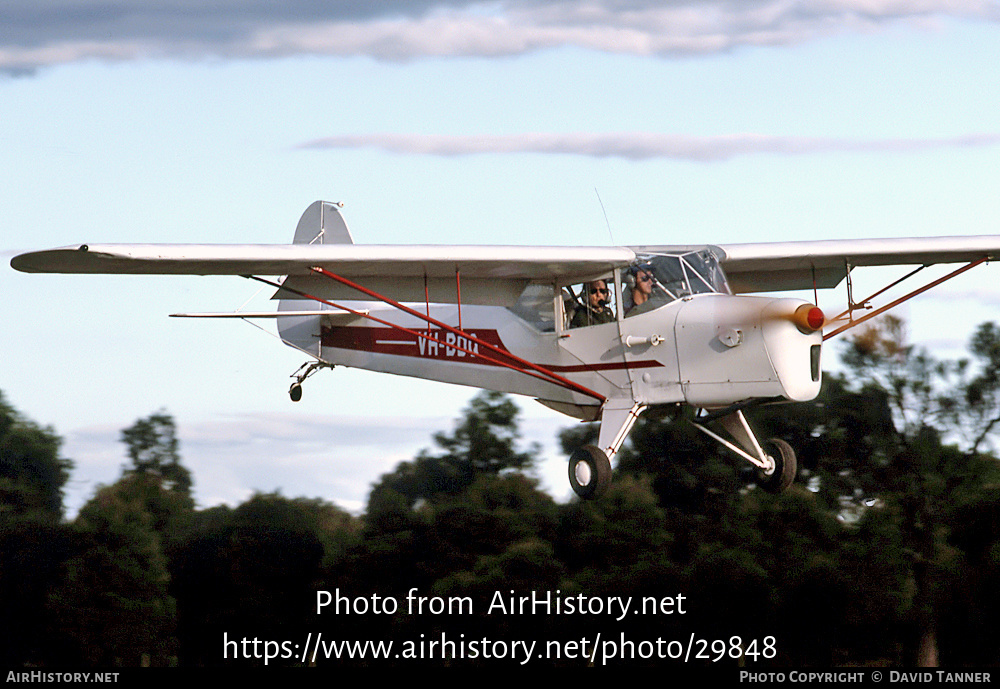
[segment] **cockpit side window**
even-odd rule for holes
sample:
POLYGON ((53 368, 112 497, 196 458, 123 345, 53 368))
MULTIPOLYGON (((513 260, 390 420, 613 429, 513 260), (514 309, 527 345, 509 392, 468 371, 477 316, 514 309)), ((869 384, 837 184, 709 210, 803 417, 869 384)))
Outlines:
POLYGON ((522 293, 516 304, 509 308, 510 311, 542 332, 551 332, 555 330, 555 319, 553 299, 553 285, 537 284, 529 284, 522 293))

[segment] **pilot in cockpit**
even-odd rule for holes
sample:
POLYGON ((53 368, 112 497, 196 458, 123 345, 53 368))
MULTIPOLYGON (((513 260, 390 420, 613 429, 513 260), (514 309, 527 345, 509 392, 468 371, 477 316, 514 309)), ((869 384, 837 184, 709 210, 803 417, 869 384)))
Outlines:
POLYGON ((639 268, 635 270, 634 281, 631 291, 631 303, 626 310, 626 315, 632 315, 649 309, 636 309, 649 301, 653 290, 654 280, 652 273, 647 270, 639 268))

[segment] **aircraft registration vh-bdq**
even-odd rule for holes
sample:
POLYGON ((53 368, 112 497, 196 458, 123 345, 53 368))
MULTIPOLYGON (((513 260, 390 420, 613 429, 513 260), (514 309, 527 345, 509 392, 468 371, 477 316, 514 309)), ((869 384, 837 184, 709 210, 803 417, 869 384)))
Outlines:
POLYGON ((282 341, 311 357, 292 377, 291 399, 301 399, 303 381, 318 370, 340 365, 531 396, 550 408, 585 421, 600 421, 598 444, 580 447, 569 459, 569 481, 581 498, 598 497, 611 482, 611 462, 640 413, 652 405, 692 405, 697 427, 757 468, 759 485, 775 492, 790 486, 796 476, 796 453, 779 437, 761 443, 747 422, 742 410, 761 403, 813 400, 820 391, 822 342, 947 279, 987 261, 1000 250, 1000 236, 814 241, 748 244, 616 247, 355 245, 337 204, 317 201, 302 214, 291 245, 87 244, 17 255, 10 263, 17 271, 55 273, 239 275, 274 286, 277 312, 173 314, 186 317, 275 318, 282 341), (914 265, 907 278, 930 264, 966 263, 955 271, 873 311, 869 301, 886 290, 856 301, 851 290, 851 269, 862 266, 914 265), (830 319, 815 305, 816 289, 834 287, 847 280, 847 310, 830 319), (814 302, 746 294, 812 289, 814 302))

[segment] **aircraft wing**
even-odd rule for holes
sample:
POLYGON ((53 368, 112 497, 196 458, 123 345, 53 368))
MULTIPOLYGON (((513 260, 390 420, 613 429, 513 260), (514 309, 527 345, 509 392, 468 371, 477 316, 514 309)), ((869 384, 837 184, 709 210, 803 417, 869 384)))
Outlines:
POLYGON ((515 246, 299 244, 269 245, 137 244, 106 245, 80 245, 22 254, 11 260, 11 266, 22 272, 41 273, 248 275, 309 275, 311 267, 318 266, 348 277, 370 276, 389 271, 398 276, 454 277, 456 268, 470 278, 510 278, 536 280, 585 277, 606 272, 611 266, 625 266, 635 258, 634 252, 624 247, 557 247, 515 246))
POLYGON ((1000 236, 966 236, 962 237, 942 237, 808 241, 749 244, 730 244, 718 246, 720 261, 733 291, 738 293, 811 289, 815 283, 818 288, 835 287, 846 277, 847 267, 902 265, 926 265, 969 262, 985 257, 1000 257, 1000 236))
MULTIPOLYGON (((456 301, 459 272, 462 303, 512 305, 529 282, 581 283, 631 263, 639 253, 679 253, 706 248, 701 246, 559 247, 452 245, 361 245, 347 244, 235 245, 149 244, 145 245, 80 245, 23 254, 10 261, 13 268, 25 272, 130 274, 287 275, 286 286, 328 299, 358 299, 358 292, 311 274, 311 267, 318 266, 345 277, 362 281, 365 286, 402 301, 423 301, 427 293, 434 302, 456 301)), ((925 265, 974 261, 984 257, 1000 256, 1000 236, 834 240, 712 245, 735 293, 836 287, 844 278, 849 266, 925 265)), ((275 296, 296 298, 287 292, 275 296)))
MULTIPOLYGON (((328 299, 362 299, 357 292, 312 273, 311 267, 321 267, 346 278, 357 279, 369 288, 402 301, 424 301, 426 288, 432 301, 453 302, 460 287, 462 303, 512 305, 529 282, 583 282, 605 274, 614 267, 625 267, 635 259, 635 252, 625 247, 584 247, 384 245, 327 244, 255 245, 199 245, 195 244, 97 245, 72 246, 17 255, 10 264, 21 272, 40 273, 244 275, 289 275, 283 285, 328 299)), ((276 296, 295 299, 295 295, 285 292, 276 296)))

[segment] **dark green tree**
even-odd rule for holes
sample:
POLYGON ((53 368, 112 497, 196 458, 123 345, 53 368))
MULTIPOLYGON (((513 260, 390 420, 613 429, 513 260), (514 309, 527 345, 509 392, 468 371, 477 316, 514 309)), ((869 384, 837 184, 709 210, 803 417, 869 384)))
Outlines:
POLYGON ((51 429, 45 429, 23 418, 6 401, 0 391, 0 519, 30 515, 35 518, 57 521, 62 517, 63 488, 68 478, 72 463, 59 455, 61 440, 51 429))
POLYGON ((9 667, 42 662, 50 652, 50 623, 44 611, 48 595, 60 577, 62 564, 72 554, 76 539, 71 529, 61 522, 63 511, 63 488, 69 476, 72 462, 60 456, 61 439, 50 429, 43 428, 21 416, 0 394, 0 621, 0 657, 9 667))
POLYGON ((940 361, 905 342, 905 330, 900 320, 888 317, 862 330, 845 342, 843 360, 849 371, 844 378, 832 378, 824 393, 826 421, 814 430, 826 440, 813 460, 822 491, 840 504, 840 514, 849 524, 848 542, 856 556, 843 560, 847 575, 861 587, 871 581, 864 594, 869 596, 862 618, 882 620, 882 629, 891 628, 902 649, 895 657, 884 645, 880 651, 897 662, 933 665, 940 661, 965 663, 961 650, 966 644, 947 643, 952 656, 940 657, 939 634, 946 603, 961 569, 962 553, 950 540, 958 506, 974 504, 997 480, 997 459, 980 453, 995 425, 997 392, 992 351, 1000 351, 996 327, 980 326, 970 346, 977 363, 940 361), (855 529, 875 536, 859 542, 851 535, 855 529), (888 597, 881 593, 888 586, 898 594, 888 597), (965 449, 950 443, 966 440, 965 449), (883 601, 879 609, 871 601, 883 601))
MULTIPOLYGON (((360 544, 348 550, 345 557, 330 568, 326 588, 338 587, 354 596, 391 595, 401 600, 413 587, 425 595, 478 595, 500 570, 515 571, 525 581, 544 573, 548 584, 556 580, 563 567, 553 555, 559 511, 552 498, 538 489, 538 481, 521 473, 534 462, 535 448, 525 451, 518 449, 517 407, 503 395, 485 391, 472 400, 451 434, 439 433, 434 436, 437 449, 421 451, 414 460, 400 463, 393 472, 384 475, 371 491, 360 544)), ((375 638, 433 633, 424 616, 366 616, 345 620, 332 617, 324 621, 332 625, 350 622, 353 635, 375 638)), ((497 620, 455 620, 448 633, 485 633, 497 620)), ((444 624, 444 618, 435 618, 436 623, 444 624)))
POLYGON ((277 637, 292 630, 310 628, 316 621, 314 601, 327 567, 334 567, 359 538, 360 522, 334 505, 317 499, 287 498, 278 494, 256 494, 234 509, 222 506, 198 512, 184 541, 172 550, 170 591, 177 601, 180 662, 184 667, 240 663, 263 664, 263 659, 222 659, 218 647, 225 633, 231 638, 277 637))
POLYGON ((127 452, 132 464, 125 471, 140 475, 147 475, 158 478, 164 488, 189 497, 192 484, 191 476, 189 470, 181 464, 175 423, 173 417, 162 410, 145 418, 139 419, 130 427, 122 431, 121 440, 127 447, 127 452))
POLYGON ((518 451, 517 406, 502 393, 483 391, 473 398, 452 434, 436 433, 433 439, 440 449, 437 453, 424 450, 411 462, 402 462, 393 472, 383 475, 379 483, 374 487, 369 500, 369 512, 378 515, 391 514, 400 497, 411 507, 422 499, 430 499, 437 495, 455 495, 474 483, 480 475, 495 475, 507 469, 524 469, 530 467, 537 453, 536 447, 526 451, 518 451))
POLYGON ((74 524, 81 538, 78 552, 67 561, 63 578, 50 597, 50 609, 55 621, 54 645, 62 651, 61 660, 91 666, 115 666, 168 665, 176 653, 175 631, 176 619, 175 603, 168 591, 169 575, 159 533, 154 528, 155 517, 147 510, 145 479, 141 475, 124 476, 113 485, 101 487, 81 510, 74 524))
POLYGON ((989 445, 989 438, 1000 422, 1000 328, 994 322, 980 324, 972 337, 968 348, 972 358, 959 361, 952 369, 953 379, 952 388, 958 392, 953 396, 939 396, 938 401, 944 420, 960 433, 970 455, 974 455, 989 445))
POLYGON ((173 418, 161 411, 139 421, 121 433, 131 462, 124 467, 122 477, 112 485, 100 487, 93 498, 82 508, 72 526, 78 536, 75 552, 66 563, 61 581, 50 596, 49 610, 55 621, 55 637, 64 659, 87 665, 165 665, 175 662, 177 654, 176 628, 177 622, 176 602, 169 592, 171 554, 183 540, 194 518, 190 473, 181 463, 173 418))

